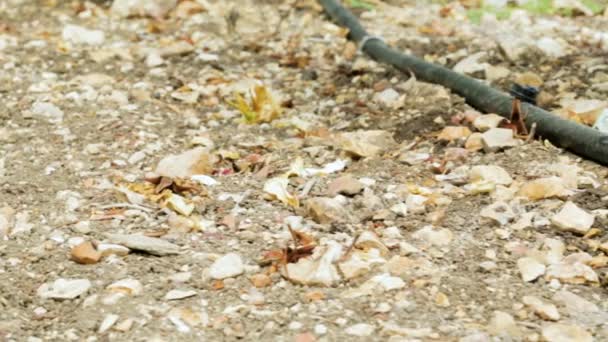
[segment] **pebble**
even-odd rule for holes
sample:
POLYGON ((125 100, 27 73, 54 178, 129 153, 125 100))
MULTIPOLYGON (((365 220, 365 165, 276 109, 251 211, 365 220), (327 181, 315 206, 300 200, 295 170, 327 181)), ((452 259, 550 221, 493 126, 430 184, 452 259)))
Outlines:
POLYGON ((565 187, 564 182, 560 177, 553 176, 551 177, 545 177, 530 181, 523 184, 518 192, 519 195, 526 197, 531 200, 537 200, 555 197, 561 198, 568 196, 573 193, 565 187))
POLYGON ((116 244, 104 243, 99 243, 97 246, 97 251, 101 253, 102 257, 105 257, 111 255, 125 256, 129 254, 130 250, 126 247, 121 245, 116 244))
POLYGON ((116 323, 119 318, 119 316, 115 314, 109 314, 105 316, 98 329, 98 334, 102 334, 106 332, 116 323))
POLYGON ((306 210, 315 222, 322 224, 342 222, 349 216, 341 201, 335 198, 323 197, 317 197, 306 200, 306 210))
POLYGON ((101 259, 102 255, 93 245, 90 241, 86 241, 79 244, 71 249, 71 258, 78 263, 83 264, 95 264, 101 259))
POLYGON ((359 130, 359 131, 344 133, 340 134, 336 140, 338 146, 342 149, 350 153, 360 157, 372 157, 380 154, 395 145, 395 142, 393 138, 393 134, 387 131, 379 130, 368 130, 370 131, 359 130))
POLYGON ((219 280, 234 277, 239 275, 244 272, 244 266, 243 262, 241 258, 238 254, 234 253, 228 253, 218 259, 213 263, 209 269, 209 276, 213 279, 219 280))
POLYGON ((388 88, 374 95, 374 101, 375 101, 385 106, 393 108, 397 108, 401 105, 402 101, 400 101, 400 97, 399 93, 392 88, 388 88))
POLYGON ((105 35, 103 31, 97 30, 91 30, 80 26, 68 24, 64 28, 62 32, 62 36, 63 40, 76 44, 96 45, 100 45, 104 43, 105 39, 105 35))
POLYGON ((572 202, 567 201, 558 213, 551 217, 551 223, 560 229, 560 230, 573 232, 578 234, 583 235, 590 229, 594 222, 594 215, 590 214, 586 211, 580 208, 572 202))
POLYGON ((162 18, 177 5, 177 0, 114 0, 111 7, 111 12, 116 15, 125 18, 131 16, 147 16, 155 18, 162 18))
POLYGON ((177 300, 192 297, 197 295, 197 292, 193 290, 185 290, 173 289, 175 290, 171 290, 164 296, 165 300, 177 300))
POLYGON ((272 280, 268 275, 259 273, 261 274, 257 274, 253 275, 249 278, 251 282, 255 287, 260 288, 266 287, 272 284, 272 280))
POLYGON ((513 130, 504 128, 492 128, 482 134, 482 140, 485 152, 496 152, 501 149, 517 146, 521 144, 521 142, 513 137, 513 130))
POLYGON ((365 337, 369 336, 373 333, 375 329, 373 325, 363 323, 359 323, 348 327, 343 331, 348 335, 356 336, 361 337, 365 337))
POLYGON ((139 280, 131 278, 127 278, 115 282, 107 286, 106 289, 110 291, 110 292, 135 296, 141 295, 143 292, 143 286, 139 280))
POLYGON ((495 311, 492 319, 488 327, 488 331, 494 335, 506 335, 514 339, 519 339, 522 334, 514 319, 510 314, 500 311, 495 311))
POLYGON ((453 238, 453 233, 449 230, 444 228, 440 229, 436 229, 431 226, 426 226, 412 234, 413 238, 422 240, 432 245, 441 246, 446 246, 450 244, 453 238))
POLYGON ((524 296, 522 300, 523 303, 528 306, 540 317, 546 320, 557 321, 561 318, 559 312, 556 307, 556 306, 550 303, 547 303, 536 297, 532 296, 524 296))
POLYGON ((575 325, 556 323, 546 325, 542 329, 542 337, 548 342, 592 342, 593 338, 591 334, 584 329, 575 325))
POLYGON ((517 260, 517 265, 522 278, 524 282, 530 282, 535 280, 539 277, 545 273, 546 266, 535 259, 530 257, 524 257, 517 260))
POLYGON ((37 295, 43 298, 62 299, 72 299, 77 297, 86 293, 91 286, 91 282, 86 279, 69 279, 59 278, 50 284, 48 283, 42 284, 37 290, 37 295))
POLYGON ((335 196, 339 194, 350 196, 353 196, 363 191, 364 186, 361 182, 356 179, 351 175, 344 175, 332 181, 328 186, 327 192, 329 196, 335 196))
POLYGON ((464 139, 471 135, 472 133, 468 127, 464 126, 445 126, 442 130, 437 137, 439 140, 448 141, 452 141, 460 139, 464 139))
POLYGON ((493 165, 478 165, 471 168, 469 172, 469 182, 490 182, 494 184, 498 184, 508 186, 513 182, 513 180, 507 171, 503 168, 499 166, 493 165))
POLYGON ((146 252, 150 254, 159 256, 170 255, 179 253, 179 246, 176 245, 165 240, 160 239, 137 234, 106 234, 107 238, 113 243, 122 245, 130 249, 146 252))

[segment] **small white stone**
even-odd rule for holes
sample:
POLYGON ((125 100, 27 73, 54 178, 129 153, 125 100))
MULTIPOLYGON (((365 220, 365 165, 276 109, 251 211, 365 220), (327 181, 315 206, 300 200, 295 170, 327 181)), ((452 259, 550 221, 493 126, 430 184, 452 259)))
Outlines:
POLYGON ((399 101, 400 96, 399 93, 392 88, 388 88, 374 95, 374 101, 375 101, 385 106, 394 108, 399 107, 401 101, 399 101))
POLYGON ((507 171, 503 168, 499 166, 495 165, 479 165, 472 167, 469 173, 469 182, 490 182, 494 184, 498 184, 508 186, 512 183, 513 180, 507 171))
POLYGON ((64 299, 73 299, 87 292, 91 286, 91 282, 86 279, 69 279, 59 278, 50 284, 46 283, 40 286, 37 291, 38 296, 43 298, 64 299))
POLYGON ((536 297, 532 296, 524 296, 522 300, 524 304, 530 307, 537 315, 546 320, 556 321, 560 319, 560 315, 555 305, 548 303, 544 302, 540 299, 536 297))
POLYGON ((196 295, 197 293, 196 291, 192 290, 185 290, 173 289, 175 290, 171 290, 163 297, 167 300, 177 300, 191 297, 196 295))
POLYGON ((524 257, 517 260, 517 265, 523 280, 526 282, 530 282, 533 281, 545 273, 546 266, 535 259, 530 257, 524 257))
POLYGON ((79 26, 70 24, 65 26, 62 32, 62 36, 63 40, 77 44, 96 45, 104 44, 103 43, 105 39, 105 35, 103 31, 97 30, 90 30, 86 28, 79 26))
POLYGON ((295 321, 289 322, 288 329, 293 330, 300 330, 302 328, 303 324, 299 322, 295 321))
POLYGON ((314 331, 316 335, 322 335, 326 334, 328 330, 326 326, 322 324, 316 324, 314 327, 314 331))
POLYGON ((503 148, 518 146, 521 142, 513 137, 513 130, 504 128, 492 128, 482 134, 482 140, 485 152, 495 152, 503 148))
POLYGON ((348 327, 345 329, 345 333, 348 335, 363 337, 369 336, 373 333, 375 329, 373 325, 363 323, 359 323, 348 327))
POLYGON ((238 276, 244 272, 244 266, 241 258, 238 254, 234 253, 228 253, 215 261, 211 266, 209 270, 209 274, 211 278, 216 279, 223 279, 238 276))
POLYGON ((143 293, 143 286, 139 280, 131 278, 126 278, 128 279, 123 279, 115 282, 107 286, 107 289, 113 292, 118 293, 122 293, 135 296, 139 295, 143 293))
POLYGON ((115 314, 107 314, 101 323, 98 330, 98 333, 102 334, 109 330, 116 322, 118 320, 119 316, 115 314))
POLYGON ((594 222, 595 216, 576 206, 573 202, 568 201, 557 214, 551 217, 551 222, 560 229, 564 231, 569 231, 583 235, 590 229, 594 222))

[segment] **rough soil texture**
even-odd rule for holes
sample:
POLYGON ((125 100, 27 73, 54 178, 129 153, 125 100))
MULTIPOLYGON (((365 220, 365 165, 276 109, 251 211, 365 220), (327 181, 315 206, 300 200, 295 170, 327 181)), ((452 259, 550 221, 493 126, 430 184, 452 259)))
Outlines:
MULTIPOLYGON (((476 132, 468 118, 478 115, 460 97, 439 86, 423 83, 359 54, 342 29, 329 22, 313 1, 183 1, 162 18, 113 16, 106 1, 1 1, 0 7, 0 339, 8 341, 167 341, 208 340, 339 341, 345 339, 407 341, 608 341, 607 245, 608 169, 558 149, 541 139, 493 152, 464 147, 464 138, 449 142, 437 138, 444 126, 466 126, 476 132), (192 213, 179 213, 150 189, 159 160, 199 146, 205 153, 204 172, 219 183, 211 186, 185 180, 187 191, 171 185, 162 193, 180 195, 194 207, 192 213), (179 246, 178 253, 158 256, 131 248, 127 255, 107 255, 87 265, 73 261, 74 247, 90 240, 95 249, 117 234, 144 234, 179 246), (274 121, 249 124, 231 103, 241 92, 245 99, 256 81, 275 95, 280 114, 274 121), (301 266, 302 260, 317 260, 334 246, 341 250, 322 271, 332 273, 330 283, 297 281, 283 268, 301 266), (594 219, 590 226, 561 230, 552 219, 569 200, 594 219), (279 253, 294 242, 287 226, 313 240, 312 257, 305 252, 291 260, 265 260, 269 252, 279 253), (72 298, 62 299, 43 290, 58 279, 87 279, 91 285, 72 298), (529 182, 550 177, 566 188, 536 201, 519 191, 529 182), (486 179, 476 184, 468 172, 476 164, 502 167, 512 181, 486 179), (299 206, 279 200, 263 190, 268 181, 280 177, 288 178, 287 192, 298 197, 299 206), (287 172, 299 157, 305 168, 321 168, 337 160, 346 162, 345 168, 323 173, 287 172), (365 136, 350 138, 342 132, 386 131, 395 141, 376 145, 365 136), (542 265, 542 271, 529 281, 522 279, 522 258, 542 265), (357 254, 363 267, 349 277, 339 265, 357 254), (229 252, 239 255, 244 265, 223 264, 213 271, 211 266, 229 252), (104 33, 101 39, 95 34, 65 30, 70 24, 104 33), (183 299, 165 297, 175 290, 193 291, 183 299), (344 195, 330 193, 331 183, 348 174, 335 185, 344 195), (373 236, 369 243, 357 243, 356 236, 373 236), (311 207, 319 197, 327 199, 316 211, 311 207), (365 145, 355 154, 347 143, 365 145), (234 266, 236 275, 216 276, 234 266), (109 286, 129 278, 127 286, 109 286), (487 214, 496 202, 501 207, 487 214)), ((482 53, 465 71, 502 89, 521 79, 542 83, 541 106, 559 110, 562 98, 604 99, 607 93, 608 19, 600 14, 588 17, 536 16, 519 11, 503 22, 487 17, 479 24, 470 23, 458 1, 442 5, 408 1, 375 2, 375 11, 355 10, 366 27, 392 45, 450 68, 473 54, 482 53), (535 46, 542 37, 557 41, 544 50, 535 46), (522 40, 507 52, 503 46, 522 40)))

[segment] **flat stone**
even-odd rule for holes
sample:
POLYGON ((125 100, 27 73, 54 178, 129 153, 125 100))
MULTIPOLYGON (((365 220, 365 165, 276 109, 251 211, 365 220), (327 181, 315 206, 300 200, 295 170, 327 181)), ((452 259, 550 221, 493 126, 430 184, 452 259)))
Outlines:
POLYGON ((491 113, 492 114, 488 114, 477 116, 473 122, 473 126, 479 131, 484 132, 488 130, 493 128, 497 128, 502 122, 506 121, 506 119, 499 115, 491 113))
POLYGON ((332 181, 328 186, 328 195, 333 197, 339 194, 353 196, 363 191, 364 185, 356 179, 351 175, 344 175, 332 181))
POLYGON ((594 283, 599 283, 599 277, 591 267, 580 262, 569 263, 565 262, 560 262, 560 263, 551 265, 547 268, 546 275, 547 280, 556 279, 563 283, 577 284, 594 283))
POLYGON ((513 137, 513 130, 504 128, 492 128, 482 134, 482 140, 485 152, 495 152, 502 149, 517 146, 521 144, 521 142, 513 137))
POLYGON ((86 241, 79 244, 71 249, 71 258, 76 262, 82 264, 95 264, 101 259, 102 255, 99 251, 98 252, 90 241, 86 241))
POLYGON ((546 325, 542 329, 542 337, 548 342, 593 342, 593 338, 591 334, 582 328, 575 325, 556 323, 546 325))
POLYGON ((177 300, 192 297, 197 295, 197 292, 193 290, 185 290, 173 289, 175 290, 171 290, 166 294, 164 298, 167 300, 177 300))
POLYGON ((524 304, 530 307, 534 312, 536 314, 543 319, 547 320, 556 321, 560 320, 560 315, 555 305, 545 302, 538 298, 533 296, 524 296, 522 300, 524 304))
POLYGON ((219 280, 222 279, 234 277, 243 273, 244 269, 243 261, 239 255, 235 253, 228 253, 218 259, 213 263, 209 269, 209 275, 211 278, 219 280))
POLYGON ((86 279, 69 279, 59 278, 50 284, 48 283, 42 284, 37 290, 37 295, 43 298, 62 299, 72 299, 77 297, 86 293, 91 286, 91 282, 86 279))
POLYGON ((554 176, 546 177, 530 181, 523 184, 518 192, 518 195, 528 198, 530 200, 537 200, 556 197, 561 198, 566 197, 572 194, 572 191, 567 189, 562 178, 554 176))
POLYGON ((170 255, 179 253, 179 246, 164 240, 158 238, 148 237, 143 235, 133 234, 128 235, 126 234, 106 234, 107 238, 113 243, 122 245, 131 249, 145 252, 150 254, 159 256, 170 255))
POLYGON ((322 224, 345 221, 349 216, 347 211, 339 200, 335 198, 323 197, 315 197, 306 201, 306 208, 308 213, 315 222, 322 224))
POLYGON ((594 222, 595 217, 577 206, 572 202, 568 201, 557 214, 551 217, 551 223, 560 229, 560 230, 573 232, 578 234, 583 235, 590 229, 594 222))
POLYGON ((495 165, 476 165, 478 166, 473 166, 469 172, 469 182, 478 182, 483 181, 508 186, 513 182, 513 180, 507 171, 503 168, 499 166, 495 165))
POLYGON ((362 337, 370 336, 375 330, 374 326, 373 326, 369 324, 362 323, 360 323, 347 327, 344 332, 348 335, 362 337))
POLYGON ((533 258, 529 257, 524 257, 517 260, 517 265, 523 280, 526 282, 530 282, 535 280, 539 277, 544 274, 546 270, 546 266, 537 260, 533 258))

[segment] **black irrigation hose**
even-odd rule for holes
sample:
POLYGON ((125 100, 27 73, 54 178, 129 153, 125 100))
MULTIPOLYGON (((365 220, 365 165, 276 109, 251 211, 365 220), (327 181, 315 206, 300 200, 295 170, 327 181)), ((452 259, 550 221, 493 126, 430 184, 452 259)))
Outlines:
MULTIPOLYGON (((326 12, 340 25, 349 29, 349 38, 358 43, 363 43, 363 51, 376 61, 390 64, 404 72, 413 72, 419 79, 444 86, 464 97, 469 104, 480 111, 488 113, 496 113, 506 118, 510 118, 513 98, 507 94, 492 88, 470 77, 460 74, 441 66, 432 64, 413 56, 403 54, 391 48, 379 39, 371 38, 355 16, 335 0, 318 0, 326 12)), ((563 119, 540 108, 527 103, 522 103, 523 112, 527 114, 525 122, 529 130, 534 122, 536 126, 536 134, 558 146, 604 165, 608 165, 608 135, 592 128, 563 119)))

